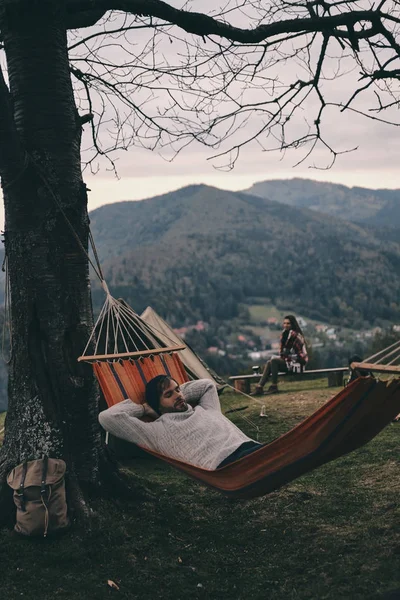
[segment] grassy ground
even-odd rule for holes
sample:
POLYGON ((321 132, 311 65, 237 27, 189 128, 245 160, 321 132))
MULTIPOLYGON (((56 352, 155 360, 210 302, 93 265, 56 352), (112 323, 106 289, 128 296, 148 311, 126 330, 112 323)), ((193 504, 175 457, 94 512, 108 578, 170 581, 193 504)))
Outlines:
MULTIPOLYGON (((392 424, 368 445, 347 457, 335 461, 263 498, 246 502, 229 501, 155 460, 127 461, 124 468, 134 471, 156 496, 156 500, 136 505, 112 499, 95 501, 95 527, 90 535, 84 536, 75 531, 58 540, 38 541, 19 539, 7 530, 0 532, 1 597, 7 599, 28 598, 81 600, 114 598, 147 600, 220 599, 244 600, 313 599, 318 600, 400 598, 400 486, 398 455, 400 425, 392 424), (106 585, 109 578, 119 586, 118 591, 106 585)), ((286 431, 326 401, 337 390, 325 389, 323 381, 285 383, 282 388, 286 392, 265 400, 268 418, 258 419, 259 405, 251 400, 228 394, 222 396, 224 408, 249 405, 245 412, 260 428, 260 440, 267 441, 286 431)), ((255 433, 240 417, 241 413, 233 413, 236 423, 251 435, 255 433)))
POLYGON ((271 317, 275 317, 278 321, 280 323, 285 313, 274 306, 270 304, 258 304, 256 305, 247 305, 249 312, 251 321, 258 324, 266 320, 271 317))

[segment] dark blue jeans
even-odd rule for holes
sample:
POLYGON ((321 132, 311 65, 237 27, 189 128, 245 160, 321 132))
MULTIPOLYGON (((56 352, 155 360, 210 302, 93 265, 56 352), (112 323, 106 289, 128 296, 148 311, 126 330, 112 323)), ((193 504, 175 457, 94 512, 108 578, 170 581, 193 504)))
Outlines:
POLYGON ((257 442, 251 441, 242 444, 232 453, 227 457, 218 465, 217 469, 218 469, 238 460, 262 447, 264 445, 257 442))

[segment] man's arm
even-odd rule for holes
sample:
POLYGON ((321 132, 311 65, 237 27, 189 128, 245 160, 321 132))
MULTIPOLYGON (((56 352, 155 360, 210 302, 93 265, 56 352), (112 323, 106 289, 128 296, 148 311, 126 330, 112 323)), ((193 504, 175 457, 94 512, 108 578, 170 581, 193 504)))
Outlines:
POLYGON ((142 445, 148 446, 148 441, 149 427, 152 423, 144 423, 139 419, 147 414, 150 414, 150 406, 147 410, 145 405, 139 405, 128 399, 115 405, 100 413, 98 418, 101 426, 107 431, 119 438, 142 445))
POLYGON ((215 384, 210 379, 200 379, 183 384, 182 389, 183 395, 187 403, 193 406, 198 405, 207 410, 216 410, 221 412, 221 409, 217 391, 215 384))

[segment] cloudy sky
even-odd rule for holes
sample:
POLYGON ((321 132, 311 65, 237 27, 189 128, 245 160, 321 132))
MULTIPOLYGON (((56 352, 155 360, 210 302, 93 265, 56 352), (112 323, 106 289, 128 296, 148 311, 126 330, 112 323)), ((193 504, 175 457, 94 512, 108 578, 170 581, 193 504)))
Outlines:
MULTIPOLYGON (((331 162, 331 154, 320 145, 307 160, 295 167, 306 151, 298 149, 285 152, 265 152, 257 141, 244 146, 234 169, 228 172, 218 168, 218 161, 209 160, 214 152, 198 144, 191 144, 171 162, 167 161, 158 153, 136 147, 116 155, 119 179, 103 169, 95 176, 86 174, 86 180, 92 191, 90 195, 90 209, 113 201, 142 199, 167 192, 192 183, 204 183, 226 189, 237 190, 249 188, 254 182, 270 179, 299 177, 372 188, 400 188, 398 161, 400 154, 400 127, 368 119, 353 112, 342 113, 337 109, 330 109, 325 112, 322 124, 326 138, 337 151, 358 148, 352 152, 340 155, 331 169, 323 169, 331 162)), ((326 98, 336 102, 345 102, 359 85, 360 67, 350 55, 337 59, 343 53, 334 41, 329 50, 323 73, 326 98)), ((259 71, 261 76, 273 77, 287 86, 298 78, 307 79, 307 56, 300 53, 296 59, 270 60, 274 55, 271 50, 264 69, 259 71)), ((164 66, 167 60, 172 66, 184 62, 187 52, 194 52, 179 39, 193 40, 175 27, 157 38, 159 65, 164 66)), ((288 133, 294 137, 303 134, 316 115, 319 105, 315 95, 310 97, 293 119, 288 133)), ((253 112, 232 139, 221 147, 226 151, 230 145, 250 137, 261 125, 266 116, 253 112)), ((369 111, 376 105, 376 94, 367 90, 354 103, 354 108, 399 123, 399 116, 397 108, 380 115, 369 111)), ((262 77, 257 81, 244 84, 246 101, 257 102, 269 99, 271 89, 262 77)), ((235 24, 255 26, 254 16, 261 16, 266 23, 270 17, 265 16, 266 2, 261 2, 264 13, 236 11, 230 12, 227 18, 235 24)), ((186 4, 192 10, 218 11, 216 0, 193 0, 186 4)), ((142 57, 149 38, 147 30, 134 31, 134 48, 142 57)), ((156 90, 153 101, 158 110, 166 105, 167 99, 156 90)), ((371 65, 370 54, 362 48, 358 58, 368 69, 371 65)), ((119 65, 124 59, 121 47, 109 50, 119 65)), ((320 42, 317 37, 314 50, 310 52, 313 65, 319 57, 320 42)), ((295 42, 278 47, 280 56, 292 52, 295 42)), ((228 108, 222 103, 213 108, 216 113, 222 113, 228 108)), ((356 8, 367 8, 370 0, 360 0, 356 8)), ((247 60, 257 61, 257 54, 249 52, 247 60)), ((265 134, 259 138, 263 146, 267 146, 265 134)), ((172 4, 180 6, 184 0, 173 0, 172 4)), ((202 48, 205 53, 209 46, 204 41, 202 48)), ((232 1, 230 6, 242 4, 232 1)), ((257 1, 247 4, 257 6, 257 1)), ((140 98, 140 90, 134 90, 140 98)), ((271 5, 278 6, 278 0, 271 5)), ((190 60, 195 61, 195 53, 190 60)), ((212 72, 218 74, 218 68, 212 72)), ((285 17, 293 17, 293 13, 285 17)))

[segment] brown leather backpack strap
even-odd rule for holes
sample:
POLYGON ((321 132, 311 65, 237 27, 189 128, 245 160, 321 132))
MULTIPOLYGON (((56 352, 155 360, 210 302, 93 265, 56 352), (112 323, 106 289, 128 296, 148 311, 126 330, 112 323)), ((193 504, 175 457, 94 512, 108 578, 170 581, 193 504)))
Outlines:
POLYGON ((41 485, 41 495, 43 499, 46 495, 47 490, 46 489, 46 481, 48 469, 48 457, 44 457, 43 460, 42 472, 41 485))
POLYGON ((49 511, 48 502, 50 495, 50 490, 46 489, 46 481, 48 469, 48 457, 44 457, 43 460, 42 472, 41 485, 41 499, 45 510, 44 523, 44 531, 43 536, 47 537, 48 530, 49 524, 49 511))
POLYGON ((21 509, 24 513, 26 511, 25 502, 24 489, 24 485, 26 477, 27 471, 27 460, 25 460, 23 464, 21 479, 19 487, 17 491, 18 497, 20 498, 21 504, 21 509))

